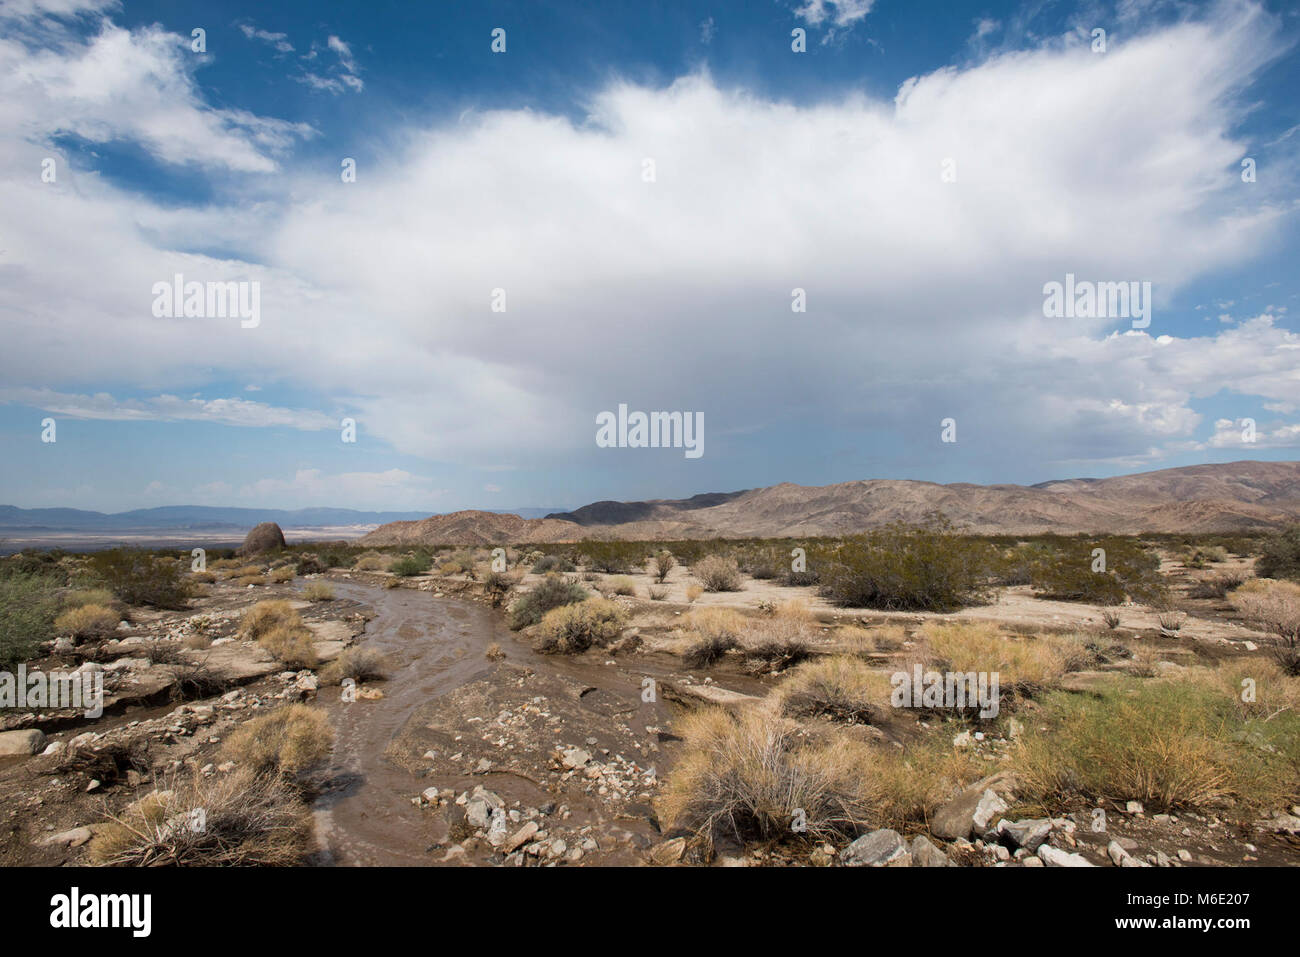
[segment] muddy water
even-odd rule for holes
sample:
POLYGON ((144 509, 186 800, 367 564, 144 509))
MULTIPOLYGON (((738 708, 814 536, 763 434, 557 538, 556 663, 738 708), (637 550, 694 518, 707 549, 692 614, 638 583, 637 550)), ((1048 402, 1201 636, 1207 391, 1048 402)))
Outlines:
POLYGON ((322 851, 320 863, 351 865, 427 865, 431 861, 421 838, 428 829, 427 814, 410 803, 425 785, 385 757, 385 750, 418 708, 432 699, 489 673, 491 664, 484 655, 489 644, 504 639, 501 618, 489 608, 471 602, 440 599, 426 592, 404 589, 385 589, 353 582, 334 581, 337 594, 369 605, 376 614, 367 624, 364 643, 386 655, 388 680, 377 685, 385 694, 380 700, 343 702, 338 688, 323 689, 318 702, 329 714, 336 730, 331 790, 318 799, 314 808, 322 851))

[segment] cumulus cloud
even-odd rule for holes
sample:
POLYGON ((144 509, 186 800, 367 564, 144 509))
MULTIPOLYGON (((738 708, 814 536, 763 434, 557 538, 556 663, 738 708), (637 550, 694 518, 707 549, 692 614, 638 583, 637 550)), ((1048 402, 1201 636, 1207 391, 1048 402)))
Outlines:
MULTIPOLYGON (((1167 309, 1177 289, 1264 249, 1293 208, 1284 175, 1242 191, 1235 168, 1247 145, 1236 132, 1251 81, 1280 48, 1277 22, 1257 7, 1232 2, 1202 17, 1131 35, 1100 57, 1081 45, 1053 43, 911 78, 887 101, 855 93, 809 105, 764 98, 696 73, 661 88, 616 81, 592 94, 584 122, 523 109, 469 113, 456 122, 395 130, 392 150, 363 169, 357 185, 298 169, 290 196, 231 211, 227 229, 245 243, 238 259, 186 252, 227 210, 161 211, 87 176, 73 188, 38 181, 39 147, 15 148, 0 177, 23 238, 1 260, 0 306, 11 319, 0 370, 15 387, 114 392, 126 387, 186 395, 230 381, 285 385, 355 415, 362 429, 400 452, 461 466, 591 467, 596 413, 618 407, 703 411, 711 439, 701 470, 745 458, 788 473, 798 461, 773 462, 772 442, 796 434, 802 454, 829 457, 878 439, 910 462, 928 463, 943 416, 959 418, 959 448, 979 449, 990 462, 1151 461, 1192 441, 1202 424, 1195 400, 1226 390, 1279 402, 1295 396, 1300 353, 1274 313, 1194 338, 1173 334, 1167 309), (152 319, 149 287, 176 271, 197 279, 258 279, 262 285, 262 325, 152 319), (1153 325, 1140 333, 1108 319, 1045 319, 1042 285, 1069 272, 1089 279, 1151 281, 1156 291, 1153 325), (806 290, 807 313, 791 313, 793 288, 806 290), (490 307, 496 289, 506 293, 505 312, 490 307), (656 164, 653 183, 641 177, 646 157, 656 164)), ((67 76, 89 51, 34 52, 4 41, 12 65, 67 76)), ((229 166, 274 153, 250 131, 275 121, 250 116, 223 151, 229 166)), ((19 84, 0 122, 32 121, 45 87, 19 84)), ((56 83, 65 116, 97 116, 92 89, 56 83)), ((157 59, 181 99, 195 96, 179 63, 157 59)), ((148 33, 104 29, 109 42, 153 50, 148 33)), ((177 150, 118 117, 119 127, 157 151, 177 150)), ((860 5, 809 5, 808 17, 833 18, 860 5)), ((355 65, 347 43, 328 44, 344 67, 355 65)), ((667 465, 620 459, 646 474, 667 465)))

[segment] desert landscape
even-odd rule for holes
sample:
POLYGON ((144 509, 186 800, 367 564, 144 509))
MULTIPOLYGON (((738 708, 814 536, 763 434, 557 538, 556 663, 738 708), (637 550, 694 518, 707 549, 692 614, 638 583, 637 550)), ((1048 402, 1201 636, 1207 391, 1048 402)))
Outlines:
POLYGON ((17 552, 0 565, 6 667, 103 678, 102 714, 55 707, 5 712, 0 732, 4 865, 125 864, 1170 867, 1300 863, 1300 525, 1261 526, 1261 516, 1290 518, 1300 495, 1300 463, 1241 463, 1090 483, 1050 483, 1038 490, 872 483, 830 490, 786 485, 686 505, 709 538, 637 538, 651 524, 675 534, 679 503, 598 504, 561 519, 466 513, 382 526, 361 539, 288 544, 273 522, 253 528, 239 549, 201 554, 126 547, 76 554, 51 549, 17 552), (994 534, 980 511, 990 499, 1034 502, 1040 493, 1061 496, 1055 512, 1034 503, 1000 511, 1011 528, 994 534), (1190 534, 1134 529, 1180 509, 1219 530, 1190 534), (859 497, 906 499, 848 532, 859 497), (791 527, 822 534, 736 537, 736 528, 782 531, 777 507, 739 507, 779 500, 791 527), (908 525, 899 509, 959 505, 966 529, 941 513, 908 525), (1046 520, 1068 530, 1098 512, 1122 532, 1037 531, 1046 520))

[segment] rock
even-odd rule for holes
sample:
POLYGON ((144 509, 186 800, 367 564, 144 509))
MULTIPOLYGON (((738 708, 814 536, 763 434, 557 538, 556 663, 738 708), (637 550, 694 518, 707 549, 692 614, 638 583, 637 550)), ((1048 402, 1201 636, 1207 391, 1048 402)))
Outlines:
POLYGON ((961 748, 966 748, 972 746, 972 735, 970 731, 966 730, 954 736, 952 743, 954 747, 961 748))
POLYGON ((1117 840, 1111 840, 1107 847, 1107 853, 1115 866, 1124 866, 1125 859, 1131 859, 1131 856, 1126 849, 1119 844, 1117 840))
POLYGON ((1295 835, 1300 833, 1300 816, 1281 814, 1268 823, 1273 831, 1295 835))
POLYGON ((591 761, 592 755, 588 751, 578 748, 571 748, 563 751, 561 755, 561 760, 564 767, 571 769, 577 769, 585 766, 591 761))
POLYGON ((1041 867, 1045 866, 1042 860, 1037 857, 1028 857, 1023 862, 1023 866, 1028 867, 1041 867))
POLYGON ((32 755, 44 749, 46 744, 45 734, 40 729, 28 729, 0 732, 0 755, 32 755))
POLYGON ((517 832, 506 841, 502 849, 507 854, 512 853, 532 839, 539 832, 539 825, 534 821, 530 821, 522 826, 517 832))
POLYGON ((982 833, 987 827, 993 816, 1008 808, 1002 797, 1010 793, 1015 778, 1003 771, 975 784, 961 792, 936 812, 931 822, 930 832, 941 839, 952 840, 970 837, 973 831, 977 830, 982 833))
POLYGON ((1090 867, 1095 866, 1081 855, 1068 853, 1047 844, 1042 844, 1038 850, 1038 856, 1047 867, 1090 867))
POLYGON ((1126 803, 1125 809, 1126 813, 1133 815, 1140 815, 1144 814, 1144 808, 1141 802, 1135 800, 1131 800, 1126 803))
POLYGON ((434 807, 438 807, 440 803, 439 789, 436 787, 431 787, 426 789, 422 792, 421 796, 425 802, 434 807))
POLYGON ((911 866, 911 855, 906 844, 898 833, 891 829, 880 829, 860 837, 851 843, 841 854, 841 859, 845 866, 911 866))
POLYGON ((492 809, 488 802, 481 797, 473 797, 466 803, 465 810, 466 821, 473 828, 480 829, 488 827, 491 821, 492 809))
POLYGON ((1179 860, 1185 863, 1193 861, 1193 855, 1187 849, 1180 849, 1176 852, 1179 860))
POLYGON ((46 846, 59 845, 76 848, 81 846, 90 840, 93 836, 90 828, 83 826, 42 838, 39 843, 46 846))
POLYGON ((285 547, 285 540, 281 528, 275 522, 265 522, 257 525, 248 533, 239 551, 242 556, 252 556, 266 551, 285 547))
POLYGON ((1003 819, 998 822, 997 833, 1009 839, 1013 845, 1034 853, 1038 848, 1049 836, 1053 825, 1049 819, 1031 819, 1013 822, 1003 819))
POLYGON ((1007 734, 1010 739, 1017 739, 1024 731, 1024 726, 1020 721, 1013 717, 1008 719, 1007 730, 1007 734))
POLYGON ((941 867, 954 866, 945 853, 936 846, 923 835, 919 835, 914 838, 911 846, 912 864, 919 867, 941 867))
POLYGON ((650 857, 653 863, 664 866, 679 862, 685 854, 687 842, 685 837, 674 838, 656 846, 650 853, 650 857))

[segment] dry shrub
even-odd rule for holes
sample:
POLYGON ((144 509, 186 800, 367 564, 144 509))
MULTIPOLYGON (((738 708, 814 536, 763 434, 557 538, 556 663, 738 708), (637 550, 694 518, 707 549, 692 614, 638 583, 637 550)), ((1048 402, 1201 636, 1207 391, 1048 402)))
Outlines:
POLYGON ((345 679, 350 678, 357 682, 386 678, 387 663, 382 653, 375 649, 363 645, 346 648, 338 658, 326 665, 320 674, 321 683, 328 685, 338 685, 345 679))
POLYGON ((718 555, 708 555, 698 561, 692 568, 692 573, 707 592, 732 592, 742 590, 742 576, 735 558, 718 555))
POLYGON ((225 575, 225 579, 238 579, 261 576, 263 571, 261 567, 257 565, 246 565, 240 567, 229 569, 225 575))
POLYGON ((1231 593, 1229 600, 1243 617, 1257 622, 1266 630, 1276 636, 1276 645, 1273 651, 1275 659, 1291 676, 1300 675, 1300 584, 1288 581, 1265 579, 1252 579, 1231 593))
POLYGON ((626 576, 620 576, 612 578, 607 587, 612 594, 622 596, 635 597, 635 584, 631 578, 626 576))
POLYGON ((888 625, 874 629, 872 633, 876 650, 882 652, 889 652, 902 650, 905 646, 908 636, 906 628, 901 625, 888 625))
POLYGON ((498 642, 492 642, 486 650, 485 655, 489 660, 496 661, 503 660, 506 656, 503 650, 498 642))
POLYGON ((269 577, 273 583, 281 584, 291 581, 295 576, 295 572, 293 567, 287 565, 276 568, 270 572, 269 577))
POLYGON ((247 575, 235 579, 236 583, 241 587, 256 586, 262 586, 266 584, 266 580, 264 576, 260 575, 247 575))
POLYGON ((923 632, 938 670, 963 673, 976 672, 998 673, 1000 692, 1032 696, 1054 687, 1070 668, 1074 651, 1068 641, 1054 636, 1014 637, 1001 634, 994 624, 941 623, 928 623, 923 632))
POLYGON ((54 626, 56 632, 82 640, 106 637, 114 632, 119 621, 118 613, 110 608, 94 604, 87 604, 64 612, 55 619, 54 626))
POLYGON ((848 654, 856 656, 867 657, 874 653, 876 649, 875 638, 870 630, 856 625, 841 625, 832 633, 832 639, 848 654))
POLYGON ((62 597, 62 602, 65 608, 72 609, 89 605, 100 606, 118 611, 122 611, 122 604, 108 588, 78 588, 67 591, 62 597))
POLYGON ((905 755, 894 749, 877 749, 835 731, 817 742, 802 735, 798 724, 757 707, 734 713, 711 707, 687 715, 674 728, 684 739, 683 753, 667 781, 658 804, 661 819, 674 827, 688 827, 709 842, 726 834, 740 840, 768 840, 794 836, 791 825, 800 811, 808 829, 801 835, 819 840, 846 837, 871 828, 896 827, 923 819, 952 786, 954 776, 960 783, 973 775, 967 757, 924 742, 905 755))
POLYGON ((648 596, 651 601, 665 601, 668 595, 668 587, 653 586, 648 586, 647 592, 648 596))
POLYGON ((704 590, 703 587, 697 584, 693 584, 688 586, 685 593, 688 602, 693 603, 702 595, 704 590))
POLYGON ((561 606, 581 602, 590 597, 589 593, 578 583, 555 574, 549 574, 532 589, 518 598, 509 608, 508 619, 511 628, 516 630, 541 622, 546 613, 561 606))
POLYGON ((259 638, 258 643, 284 665, 290 668, 315 668, 319 663, 319 658, 315 651, 312 632, 304 624, 277 625, 259 638))
POLYGON ((672 569, 676 564, 675 557, 667 549, 656 553, 652 560, 655 568, 654 574, 657 582, 664 583, 672 569))
POLYGON ((265 715, 247 721, 227 737, 222 747, 222 755, 255 775, 269 775, 291 779, 321 764, 328 756, 333 744, 334 732, 324 711, 304 704, 295 703, 277 709, 265 715))
POLYGON ((256 777, 245 772, 207 779, 199 778, 135 802, 125 813, 97 826, 87 850, 95 863, 108 866, 202 866, 245 865, 286 866, 300 863, 308 849, 311 830, 311 814, 298 795, 274 777, 256 777))
MULTIPOLYGON (((1300 715, 1293 708, 1262 718, 1241 707, 1240 691, 1223 687, 1237 676, 1235 670, 1211 675, 1206 669, 1194 669, 1163 679, 1118 679, 1085 696, 1057 692, 1046 697, 1030 733, 1023 737, 1017 764, 1025 778, 1027 795, 1040 801, 1088 800, 1137 800, 1156 810, 1236 806, 1247 813, 1275 808, 1293 799, 1300 785, 1300 715)), ((1273 692, 1277 700, 1293 698, 1294 690, 1273 692)))
POLYGON ((283 626, 301 625, 301 619, 288 600, 278 599, 257 602, 242 615, 239 627, 239 636, 245 640, 257 640, 275 628, 283 626))
POLYGON ((591 598, 579 603, 560 606, 546 613, 541 622, 539 650, 545 653, 581 653, 594 645, 603 645, 618 638, 626 621, 626 612, 614 602, 599 598, 591 598))
POLYGON ((197 583, 211 584, 217 581, 217 577, 213 572, 204 570, 205 571, 194 571, 190 573, 191 580, 197 583))
POLYGON ((764 670, 780 671, 810 657, 810 643, 813 637, 813 619, 801 602, 788 602, 777 608, 773 614, 753 620, 740 641, 741 649, 747 659, 764 670))
POLYGON ((367 552, 358 558, 352 569, 359 571, 388 571, 391 567, 395 560, 393 556, 375 552, 367 552))
POLYGON ((739 639, 748 626, 747 619, 737 611, 728 608, 710 607, 691 610, 686 617, 686 625, 696 636, 683 653, 683 662, 686 667, 701 668, 710 666, 724 657, 726 653, 739 645, 739 639))
POLYGON ((792 716, 822 716, 849 723, 870 723, 889 708, 892 685, 887 675, 873 669, 856 657, 837 655, 800 665, 777 689, 777 702, 781 713, 792 716))
POLYGON ((306 585, 301 593, 301 597, 312 602, 332 601, 337 597, 332 586, 324 582, 311 582, 306 585))

